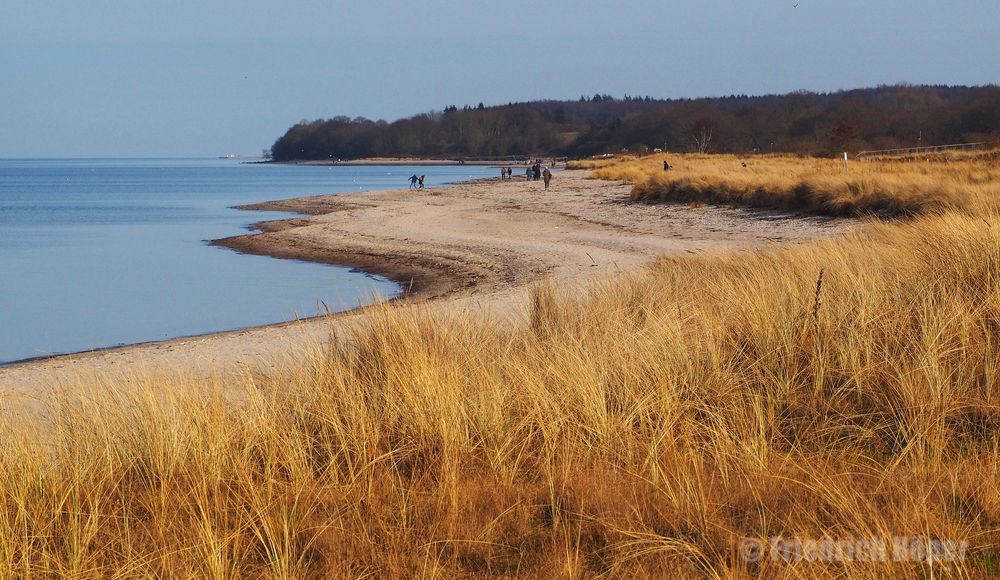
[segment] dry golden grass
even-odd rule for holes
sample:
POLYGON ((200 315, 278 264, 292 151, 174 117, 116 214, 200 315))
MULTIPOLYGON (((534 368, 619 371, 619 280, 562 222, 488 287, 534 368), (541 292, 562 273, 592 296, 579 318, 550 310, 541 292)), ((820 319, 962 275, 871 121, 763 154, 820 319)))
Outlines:
POLYGON ((949 209, 980 213, 1000 208, 1000 151, 938 154, 902 160, 887 158, 850 162, 846 172, 843 160, 793 157, 785 155, 751 156, 677 154, 606 160, 591 160, 575 163, 570 167, 593 170, 593 177, 634 183, 632 198, 636 200, 713 203, 790 210, 836 216, 875 215, 885 217, 905 216, 949 209), (668 172, 662 169, 663 159, 669 159, 674 168, 668 172))
POLYGON ((0 575, 263 577, 613 576, 618 577, 990 577, 1000 571, 1000 214, 951 214, 870 226, 848 237, 777 251, 708 258, 663 258, 655 267, 579 292, 537 288, 530 313, 521 323, 497 325, 461 313, 436 317, 412 309, 380 308, 359 331, 278 380, 245 379, 237 384, 194 385, 177 378, 152 378, 72 389, 35 413, 8 411, 0 430, 0 575), (739 554, 740 539, 780 536, 818 539, 911 536, 969 541, 968 559, 956 563, 748 561, 739 554))

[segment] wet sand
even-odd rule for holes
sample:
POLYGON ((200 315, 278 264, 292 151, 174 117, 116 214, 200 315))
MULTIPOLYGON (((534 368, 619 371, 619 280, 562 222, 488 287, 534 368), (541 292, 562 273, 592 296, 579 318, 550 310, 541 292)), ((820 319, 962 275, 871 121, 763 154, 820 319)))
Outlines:
MULTIPOLYGON (((246 206, 246 210, 278 210, 302 213, 305 217, 256 224, 261 232, 215 241, 219 245, 244 252, 354 266, 396 280, 409 290, 396 307, 414 305, 434 309, 458 309, 505 318, 525 312, 531 285, 546 278, 563 287, 639 266, 660 255, 733 251, 779 243, 795 243, 838 234, 854 222, 730 208, 630 202, 628 184, 585 179, 586 171, 557 171, 549 191, 544 191, 542 182, 527 182, 522 178, 485 180, 448 187, 413 190, 406 189, 305 197, 246 206)), ((108 377, 183 373, 186 378, 224 380, 236 373, 267 373, 293 363, 306 347, 324 343, 335 329, 341 331, 363 319, 364 310, 284 324, 57 357, 0 368, 0 393, 43 397, 47 388, 98 375, 108 377)))

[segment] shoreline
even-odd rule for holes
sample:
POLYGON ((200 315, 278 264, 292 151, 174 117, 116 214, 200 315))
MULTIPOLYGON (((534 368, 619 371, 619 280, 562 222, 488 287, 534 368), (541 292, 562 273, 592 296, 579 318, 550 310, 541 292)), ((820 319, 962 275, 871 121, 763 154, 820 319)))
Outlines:
POLYGON ((425 305, 445 311, 457 309, 504 316, 524 311, 531 285, 548 278, 565 287, 584 284, 595 276, 612 275, 662 256, 738 250, 781 242, 795 242, 840 234, 846 221, 719 207, 692 208, 668 204, 638 204, 629 202, 629 186, 619 183, 585 179, 586 171, 564 169, 556 174, 551 192, 543 191, 541 182, 489 178, 419 190, 395 189, 312 196, 238 206, 242 210, 281 210, 302 216, 253 224, 256 231, 210 242, 233 251, 353 267, 399 282, 403 293, 374 305, 293 321, 19 361, 0 366, 0 389, 19 391, 77 379, 81 375, 160 370, 170 372, 182 370, 206 377, 233 372, 276 370, 291 351, 305 344, 324 344, 331 333, 365 318, 365 310, 388 303, 394 306, 425 305))
MULTIPOLYGON (((300 217, 259 221, 246 224, 250 233, 209 240, 208 245, 227 249, 240 253, 323 264, 353 269, 363 274, 383 277, 399 286, 399 294, 372 304, 262 325, 251 325, 172 337, 163 339, 124 343, 83 350, 34 356, 0 363, 0 374, 4 369, 73 357, 83 357, 133 348, 168 344, 176 342, 224 336, 256 329, 286 327, 307 321, 323 319, 327 320, 360 312, 377 304, 386 304, 407 301, 411 303, 421 300, 440 297, 455 289, 455 285, 435 271, 428 269, 406 268, 393 264, 391 260, 381 259, 360 253, 334 252, 321 248, 310 250, 299 248, 282 248, 276 245, 260 244, 256 237, 261 233, 279 231, 297 225, 305 218, 316 213, 301 209, 289 209, 283 203, 301 198, 236 205, 231 208, 246 211, 299 213, 300 217)), ((485 181, 496 181, 495 177, 482 177, 441 184, 437 188, 473 184, 485 181)), ((311 196, 318 197, 345 195, 355 192, 343 192, 311 196)))
POLYGON ((314 262, 354 269, 363 274, 381 276, 399 285, 400 291, 397 295, 368 304, 322 314, 300 317, 290 320, 259 325, 251 325, 184 335, 158 340, 151 340, 119 344, 77 351, 34 356, 0 363, 0 376, 4 370, 65 359, 82 358, 146 347, 152 347, 239 334, 259 329, 273 328, 277 329, 290 327, 305 322, 319 320, 328 320, 360 313, 375 306, 407 301, 414 302, 417 298, 416 289, 408 287, 395 278, 349 264, 322 260, 311 260, 290 255, 286 256, 261 252, 245 251, 223 243, 230 238, 212 240, 208 244, 230 249, 236 252, 273 257, 277 259, 289 259, 314 262))
MULTIPOLYGON (((318 247, 313 249, 282 247, 278 244, 261 244, 257 238, 262 233, 278 231, 295 226, 303 217, 284 218, 248 223, 250 233, 210 240, 208 245, 231 250, 238 253, 317 263, 353 269, 367 275, 381 276, 399 286, 399 294, 371 304, 269 324, 244 326, 154 340, 118 344, 84 350, 35 356, 0 363, 0 374, 6 369, 70 358, 94 356, 128 349, 225 336, 258 329, 287 327, 308 321, 327 320, 359 313, 373 306, 402 302, 414 303, 419 300, 441 297, 456 288, 447 278, 432 270, 400 266, 390 261, 359 253, 337 252, 318 247)), ((298 213, 302 210, 289 210, 281 203, 299 198, 233 206, 232 209, 248 211, 270 211, 298 213)), ((470 184, 495 178, 480 178, 445 184, 439 187, 470 184)), ((347 193, 332 193, 316 197, 343 195, 347 193)))
MULTIPOLYGON (((454 288, 450 281, 432 269, 409 265, 404 266, 384 257, 358 252, 340 251, 318 246, 304 247, 291 245, 281 241, 263 240, 259 237, 264 231, 214 240, 209 245, 227 248, 240 253, 319 263, 355 269, 361 272, 386 278, 398 285, 400 289, 400 294, 383 302, 420 299, 444 295, 454 288)), ((336 312, 331 315, 356 311, 355 308, 336 312)), ((261 211, 272 211, 261 208, 261 211)))
MULTIPOLYGON (((222 247, 241 253, 319 263, 356 269, 364 273, 377 275, 388 279, 400 287, 400 295, 381 302, 399 301, 404 299, 415 300, 426 300, 442 297, 463 287, 469 288, 434 266, 412 261, 400 262, 392 255, 375 255, 369 252, 352 251, 321 246, 300 246, 277 240, 262 239, 259 234, 279 232, 306 225, 307 221, 302 218, 258 221, 250 225, 251 233, 210 240, 210 245, 222 247)), ((321 201, 314 205, 301 205, 294 202, 311 199, 320 200, 337 194, 321 195, 277 200, 234 206, 237 210, 250 211, 298 213, 303 216, 315 216, 327 213, 321 201)), ((458 186, 474 186, 481 183, 497 182, 497 177, 481 177, 443 184, 434 188, 425 188, 425 191, 458 186)), ((351 312, 358 309, 350 309, 332 314, 351 312)), ((411 191, 399 189, 390 191, 411 191)))
MULTIPOLYGON (((364 158, 351 160, 304 160, 274 161, 270 160, 249 162, 245 163, 269 163, 283 165, 349 166, 485 166, 494 167, 519 166, 525 167, 531 162, 527 160, 468 160, 417 158, 413 159, 401 158, 364 158)), ((565 160, 560 160, 556 165, 561 168, 565 167, 565 160)))

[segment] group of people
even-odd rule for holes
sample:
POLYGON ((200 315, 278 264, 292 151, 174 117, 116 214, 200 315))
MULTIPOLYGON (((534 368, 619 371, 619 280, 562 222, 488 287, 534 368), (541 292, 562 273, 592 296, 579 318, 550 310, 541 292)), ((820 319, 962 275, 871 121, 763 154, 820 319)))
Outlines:
MULTIPOLYGON (((526 168, 525 175, 527 181, 537 181, 541 179, 544 184, 544 189, 548 191, 552 176, 552 173, 548 167, 543 167, 540 160, 536 160, 534 164, 530 165, 526 168)), ((425 176, 413 174, 409 178, 409 189, 424 189, 424 184, 425 176)), ((509 167, 503 167, 500 169, 501 175, 501 180, 508 180, 513 178, 513 168, 509 167)), ((555 167, 555 162, 553 162, 551 167, 555 167)))
MULTIPOLYGON (((551 170, 547 167, 543 167, 541 160, 535 160, 534 163, 527 166, 525 172, 526 181, 536 181, 540 179, 544 181, 544 188, 548 191, 552 176, 551 170)), ((512 179, 513 173, 513 168, 509 167, 501 167, 500 171, 501 175, 501 180, 507 180, 512 179)), ((554 160, 550 166, 555 167, 554 160)))
POLYGON ((543 168, 540 161, 536 161, 535 163, 526 169, 526 179, 535 181, 542 179, 544 183, 544 189, 548 191, 552 175, 551 170, 547 167, 543 168))

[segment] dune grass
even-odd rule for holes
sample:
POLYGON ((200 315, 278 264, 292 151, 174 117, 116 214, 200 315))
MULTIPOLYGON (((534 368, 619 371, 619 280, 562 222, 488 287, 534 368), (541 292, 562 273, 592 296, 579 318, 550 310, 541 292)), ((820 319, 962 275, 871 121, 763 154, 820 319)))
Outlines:
POLYGON ((198 384, 177 376, 79 384, 35 408, 9 406, 0 429, 0 572, 1 576, 338 577, 883 577, 990 577, 1000 573, 1000 262, 1000 215, 951 213, 894 224, 873 224, 842 239, 714 258, 664 257, 655 266, 584 290, 538 287, 523 320, 498 325, 461 312, 433 315, 416 308, 375 307, 365 325, 276 377, 198 384), (743 539, 779 537, 893 540, 896 535, 968 541, 967 559, 954 563, 749 560, 739 552, 743 539))
POLYGON ((632 199, 650 201, 697 202, 778 209, 834 216, 862 216, 899 217, 952 209, 973 213, 995 210, 1000 206, 1000 150, 938 154, 903 160, 886 158, 850 162, 846 171, 842 159, 807 158, 784 155, 750 156, 677 154, 606 160, 587 160, 574 163, 571 167, 593 170, 592 177, 633 183, 632 199), (662 169, 664 158, 674 166, 669 172, 662 169))

